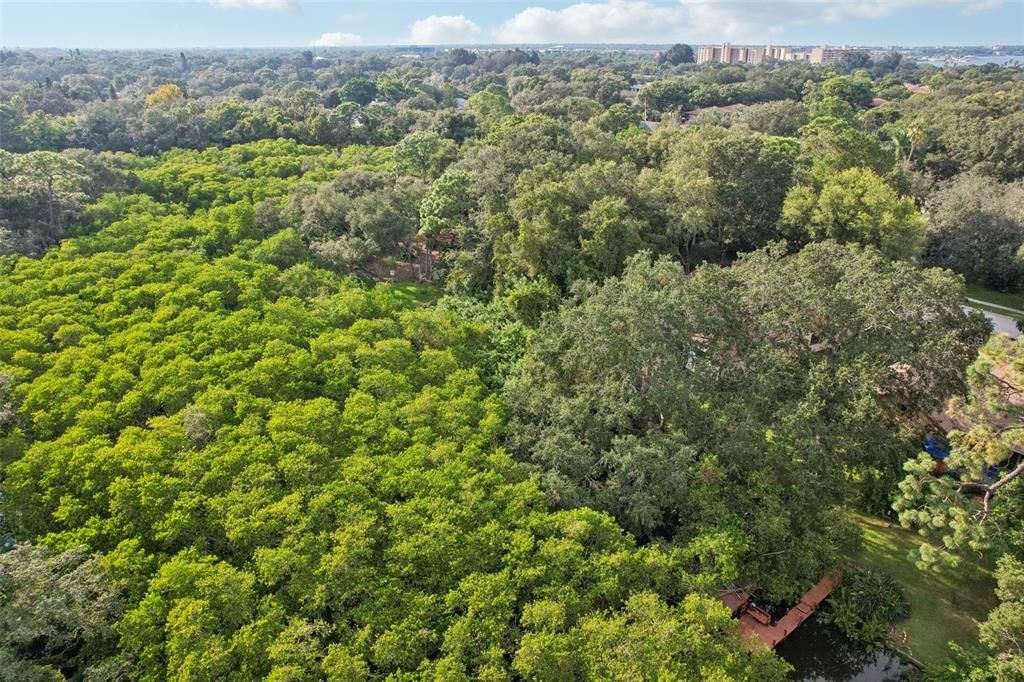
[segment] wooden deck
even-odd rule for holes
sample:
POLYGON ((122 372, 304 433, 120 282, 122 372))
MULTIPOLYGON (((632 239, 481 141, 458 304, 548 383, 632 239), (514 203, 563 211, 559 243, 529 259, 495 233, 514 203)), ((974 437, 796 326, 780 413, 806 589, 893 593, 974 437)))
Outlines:
MULTIPOLYGON (((839 578, 833 576, 825 575, 809 590, 803 595, 798 603, 773 625, 767 624, 758 618, 759 614, 744 610, 739 614, 739 631, 748 638, 752 648, 774 648, 816 611, 821 602, 829 596, 839 583, 839 578)), ((747 595, 741 591, 731 590, 720 595, 720 599, 735 613, 746 605, 747 595)))

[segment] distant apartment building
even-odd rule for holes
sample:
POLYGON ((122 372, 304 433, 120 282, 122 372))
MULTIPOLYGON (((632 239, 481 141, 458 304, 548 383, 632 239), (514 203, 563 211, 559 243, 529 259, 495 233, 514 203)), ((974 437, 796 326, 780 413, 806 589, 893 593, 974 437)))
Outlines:
POLYGON ((829 65, 842 63, 853 55, 866 52, 857 48, 820 46, 809 51, 797 52, 788 47, 767 46, 763 47, 734 46, 727 42, 720 45, 702 46, 697 49, 696 63, 715 62, 733 64, 759 64, 767 60, 788 61, 807 61, 813 64, 829 65))
POLYGON ((855 54, 863 53, 867 51, 844 46, 842 47, 829 47, 825 44, 810 51, 809 56, 810 63, 826 65, 841 64, 855 54))
POLYGON ((790 48, 768 46, 760 47, 742 46, 734 47, 728 42, 721 45, 698 47, 696 63, 715 62, 737 64, 759 64, 766 60, 778 60, 783 61, 792 59, 790 48))
POLYGON ((790 48, 786 47, 780 47, 768 45, 764 49, 765 51, 763 57, 767 59, 779 61, 789 61, 793 60, 793 54, 790 48))

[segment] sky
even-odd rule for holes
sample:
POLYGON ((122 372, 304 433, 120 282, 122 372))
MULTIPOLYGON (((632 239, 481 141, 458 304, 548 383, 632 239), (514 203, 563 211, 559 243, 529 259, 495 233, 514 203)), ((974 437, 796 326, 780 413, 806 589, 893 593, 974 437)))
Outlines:
POLYGON ((31 0, 0 0, 0 44, 5 47, 136 48, 261 47, 574 43, 719 43, 726 40, 741 44, 814 45, 818 44, 887 46, 1024 44, 1024 0, 671 0, 594 0, 587 2, 477 0, 472 2, 279 0, 141 0, 114 2, 31 0))

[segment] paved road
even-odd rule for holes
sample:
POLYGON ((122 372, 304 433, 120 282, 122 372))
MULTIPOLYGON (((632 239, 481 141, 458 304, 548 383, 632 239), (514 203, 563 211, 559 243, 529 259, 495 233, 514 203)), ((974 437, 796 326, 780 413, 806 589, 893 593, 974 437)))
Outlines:
MULTIPOLYGON (((998 313, 990 312, 986 310, 978 310, 992 321, 994 333, 1005 333, 1015 339, 1021 336, 1016 326, 1016 320, 1010 317, 998 313)), ((967 306, 964 307, 969 309, 967 306)))

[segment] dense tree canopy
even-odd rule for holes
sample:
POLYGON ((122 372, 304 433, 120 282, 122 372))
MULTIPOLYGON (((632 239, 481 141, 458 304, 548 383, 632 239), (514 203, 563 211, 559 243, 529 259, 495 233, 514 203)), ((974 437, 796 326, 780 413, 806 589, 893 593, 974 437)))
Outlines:
POLYGON ((98 676, 104 675, 103 665, 95 663, 112 652, 116 641, 113 625, 122 614, 123 606, 117 589, 97 556, 88 557, 79 547, 52 556, 44 549, 24 544, 0 555, 0 633, 0 675, 10 680, 63 679, 62 673, 74 675, 86 670, 98 676))
POLYGON ((893 55, 824 67, 803 62, 693 65, 692 48, 679 44, 659 54, 622 50, 333 49, 181 52, 0 51, 0 679, 545 680, 782 680, 787 666, 770 652, 750 652, 715 591, 738 583, 790 601, 853 549, 849 509, 871 496, 874 511, 887 512, 894 492, 903 522, 922 530, 924 563, 951 565, 965 551, 996 553, 999 606, 955 659, 953 678, 1011 680, 1020 670, 1021 468, 1014 458, 1020 345, 989 338, 989 323, 963 309, 963 279, 1008 291, 1020 288, 1023 76, 1019 67, 938 68, 893 55), (952 474, 938 476, 931 458, 919 458, 922 416, 946 406, 968 425, 953 436, 952 474))
MULTIPOLYGON (((679 548, 640 547, 608 515, 586 509, 551 511, 541 490, 501 447, 505 411, 480 374, 490 347, 487 327, 439 310, 415 307, 386 285, 368 289, 311 265, 302 239, 288 228, 264 237, 250 202, 264 192, 225 204, 252 179, 219 178, 214 166, 201 193, 180 194, 172 180, 179 161, 173 156, 141 173, 155 195, 182 196, 195 210, 142 197, 108 197, 85 212, 107 222, 95 234, 68 239, 39 259, 13 259, 0 284, 3 394, 3 522, 17 539, 39 541, 60 554, 24 547, 1 557, 0 582, 19 596, 0 605, 0 621, 19 624, 5 631, 0 663, 5 671, 97 670, 143 680, 171 677, 356 679, 369 674, 455 679, 657 676, 780 679, 785 666, 773 657, 746 654, 725 608, 705 593, 707 586, 732 577, 729 571, 700 574, 679 548), (82 562, 79 546, 100 554, 82 562)), ((379 178, 341 174, 341 184, 376 183, 379 178)), ((261 165, 290 157, 254 156, 261 165)))
POLYGON ((999 184, 978 175, 962 175, 948 183, 929 198, 928 211, 930 222, 923 258, 928 264, 950 268, 965 275, 969 279, 999 290, 1018 290, 1024 283, 1024 255, 1020 252, 1024 243, 1024 184, 1019 182, 1009 185, 999 184))
POLYGON ((691 63, 695 61, 693 49, 690 45, 677 43, 664 52, 659 55, 659 59, 674 65, 678 65, 684 63, 691 63))
POLYGON ((778 249, 751 254, 733 268, 702 267, 689 279, 676 264, 634 256, 622 277, 577 287, 572 301, 543 325, 506 391, 513 412, 512 443, 541 473, 544 484, 558 504, 604 508, 640 536, 698 538, 709 529, 729 528, 752 543, 739 547, 745 565, 780 594, 793 594, 835 548, 835 540, 822 535, 821 513, 842 499, 844 469, 872 465, 896 467, 914 446, 896 434, 901 413, 932 409, 963 386, 961 373, 987 334, 987 323, 959 308, 956 280, 938 271, 923 274, 906 264, 889 263, 876 252, 826 243, 808 246, 797 256, 780 256, 778 249))
POLYGON ((797 239, 834 239, 840 241, 873 245, 892 258, 910 259, 917 254, 924 239, 926 221, 910 198, 900 197, 873 171, 863 168, 851 168, 828 178, 818 193, 808 186, 795 187, 788 194, 783 208, 782 221, 791 235, 797 239))

